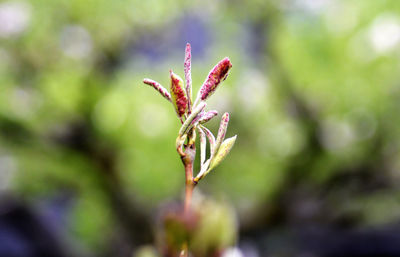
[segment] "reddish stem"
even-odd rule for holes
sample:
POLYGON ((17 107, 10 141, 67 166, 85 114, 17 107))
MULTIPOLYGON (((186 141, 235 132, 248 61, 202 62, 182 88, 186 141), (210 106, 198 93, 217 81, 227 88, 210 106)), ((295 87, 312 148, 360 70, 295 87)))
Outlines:
POLYGON ((184 212, 185 216, 189 212, 191 205, 192 196, 194 187, 195 185, 193 181, 193 163, 189 163, 185 165, 185 175, 186 179, 185 192, 184 212))
POLYGON ((193 165, 196 154, 195 139, 194 131, 192 129, 189 133, 189 138, 188 143, 185 148, 184 155, 181 154, 181 158, 185 168, 185 194, 184 211, 184 215, 187 215, 190 210, 192 198, 193 190, 195 186, 195 182, 193 180, 193 165))
MULTIPOLYGON (((187 217, 190 215, 190 211, 192 199, 192 196, 195 185, 193 181, 193 162, 184 162, 185 168, 185 175, 186 179, 185 188, 184 212, 184 216, 187 217)), ((179 257, 188 257, 188 247, 187 242, 185 242, 182 247, 182 249, 179 257)))
MULTIPOLYGON (((183 162, 185 169, 185 194, 184 207, 184 211, 183 215, 187 218, 190 213, 192 198, 193 191, 196 184, 193 180, 193 165, 196 154, 195 140, 195 136, 193 128, 189 133, 188 145, 187 143, 184 153, 180 153, 182 162, 183 162)), ((182 246, 181 250, 180 257, 188 257, 188 243, 186 240, 182 246)))

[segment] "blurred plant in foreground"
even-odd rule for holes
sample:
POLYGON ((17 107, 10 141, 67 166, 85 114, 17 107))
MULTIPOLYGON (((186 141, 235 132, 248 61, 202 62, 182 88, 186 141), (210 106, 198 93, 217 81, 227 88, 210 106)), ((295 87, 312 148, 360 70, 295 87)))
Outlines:
MULTIPOLYGON (((200 180, 219 164, 229 153, 235 142, 236 136, 224 140, 229 120, 229 113, 225 113, 222 117, 218 133, 216 137, 203 125, 218 114, 216 110, 205 111, 206 104, 205 102, 214 92, 221 82, 225 80, 232 65, 230 61, 227 57, 220 61, 210 72, 200 89, 194 102, 192 100, 191 57, 191 45, 188 43, 185 50, 184 73, 185 71, 185 82, 177 75, 170 70, 171 87, 169 92, 159 83, 150 79, 144 79, 144 83, 151 86, 155 89, 165 98, 172 103, 179 118, 182 124, 176 140, 176 148, 180 156, 185 168, 186 186, 183 216, 179 214, 167 223, 176 222, 181 225, 187 223, 188 220, 196 218, 196 212, 191 211, 192 194, 194 188, 200 180), (195 178, 193 175, 193 166, 196 154, 196 130, 199 134, 200 140, 200 170, 195 178), (210 145, 209 158, 207 158, 207 137, 210 145)), ((171 241, 178 241, 181 245, 180 250, 180 256, 188 256, 189 234, 187 229, 183 229, 181 235, 183 239, 175 238, 171 241)))

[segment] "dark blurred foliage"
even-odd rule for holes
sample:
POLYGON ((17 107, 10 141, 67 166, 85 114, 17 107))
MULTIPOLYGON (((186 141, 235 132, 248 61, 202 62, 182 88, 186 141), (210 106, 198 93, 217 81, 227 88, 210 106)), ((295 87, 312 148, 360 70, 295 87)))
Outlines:
MULTIPOLYGON (((194 93, 200 87, 210 68, 226 55, 233 63, 231 74, 209 102, 209 108, 232 113, 227 137, 238 133, 236 145, 224 163, 204 179, 196 190, 217 200, 231 202, 240 222, 238 245, 245 256, 400 256, 399 222, 400 218, 400 115, 400 2, 396 0, 264 0, 232 1, 80 0, 8 0, 0 3, 0 256, 131 256, 137 247, 154 243, 154 228, 160 204, 179 199, 183 193, 184 173, 174 145, 179 125, 171 105, 142 83, 143 77, 150 77, 168 86, 168 71, 170 67, 183 77, 183 53, 186 42, 192 43, 194 93)), ((217 119, 210 126, 214 132, 218 125, 217 119)))

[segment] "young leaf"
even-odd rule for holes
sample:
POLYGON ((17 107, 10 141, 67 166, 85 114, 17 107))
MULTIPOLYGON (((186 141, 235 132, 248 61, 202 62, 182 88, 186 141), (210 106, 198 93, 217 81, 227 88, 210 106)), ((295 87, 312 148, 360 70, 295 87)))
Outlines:
POLYGON ((215 144, 215 138, 211 131, 209 130, 205 127, 201 125, 201 127, 203 130, 205 132, 210 144, 210 153, 212 154, 214 152, 215 144))
POLYGON ((172 102, 175 108, 177 114, 180 119, 185 113, 186 113, 188 105, 188 100, 184 86, 183 80, 177 75, 170 71, 171 83, 171 91, 170 89, 172 102))
POLYGON ((219 149, 220 146, 225 137, 229 121, 229 113, 225 112, 221 119, 220 126, 218 132, 216 141, 215 145, 214 152, 212 152, 212 156, 216 156, 215 155, 219 149))
POLYGON ((204 131, 199 127, 198 128, 198 129, 200 137, 200 167, 202 168, 206 158, 206 135, 204 131))
POLYGON ((171 96, 169 92, 159 83, 153 80, 146 78, 142 81, 146 84, 151 86, 155 89, 165 98, 169 101, 171 102, 171 96))
POLYGON ((184 71, 185 75, 186 85, 186 91, 188 99, 188 112, 190 115, 191 111, 192 91, 192 87, 191 68, 191 45, 188 43, 187 43, 185 51, 184 71))
POLYGON ((206 174, 206 173, 209 169, 208 170, 210 163, 210 159, 208 159, 203 165, 200 170, 200 171, 196 177, 194 178, 194 182, 196 183, 203 178, 206 174))
POLYGON ((196 104, 199 100, 205 101, 210 95, 212 95, 220 83, 221 82, 225 80, 232 65, 232 64, 227 56, 217 64, 209 73, 207 78, 200 89, 199 93, 196 100, 196 104))
POLYGON ((206 106, 206 104, 205 102, 201 102, 192 112, 185 121, 181 127, 179 131, 179 136, 181 136, 183 135, 192 128, 194 124, 193 121, 196 119, 200 112, 202 112, 206 106))
POLYGON ((210 166, 205 174, 206 175, 214 168, 224 160, 225 158, 229 153, 233 146, 236 140, 237 136, 235 135, 236 136, 227 139, 222 143, 217 153, 212 159, 210 165, 210 166))
POLYGON ((218 115, 218 112, 215 110, 211 110, 213 111, 209 111, 203 114, 200 118, 198 122, 200 123, 198 124, 203 124, 207 122, 217 115, 218 115))

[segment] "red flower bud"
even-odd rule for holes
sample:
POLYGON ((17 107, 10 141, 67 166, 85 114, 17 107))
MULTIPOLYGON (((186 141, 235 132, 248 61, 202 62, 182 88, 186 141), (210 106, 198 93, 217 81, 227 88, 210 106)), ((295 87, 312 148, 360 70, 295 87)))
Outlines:
POLYGON ((171 83, 171 91, 170 89, 171 94, 172 102, 175 108, 177 114, 180 118, 186 113, 188 105, 188 100, 184 86, 183 80, 177 75, 170 71, 171 83))
POLYGON ((206 80, 203 84, 200 90, 200 99, 204 101, 205 100, 213 93, 220 83, 221 82, 225 80, 232 65, 232 64, 227 56, 217 64, 210 72, 206 80))

